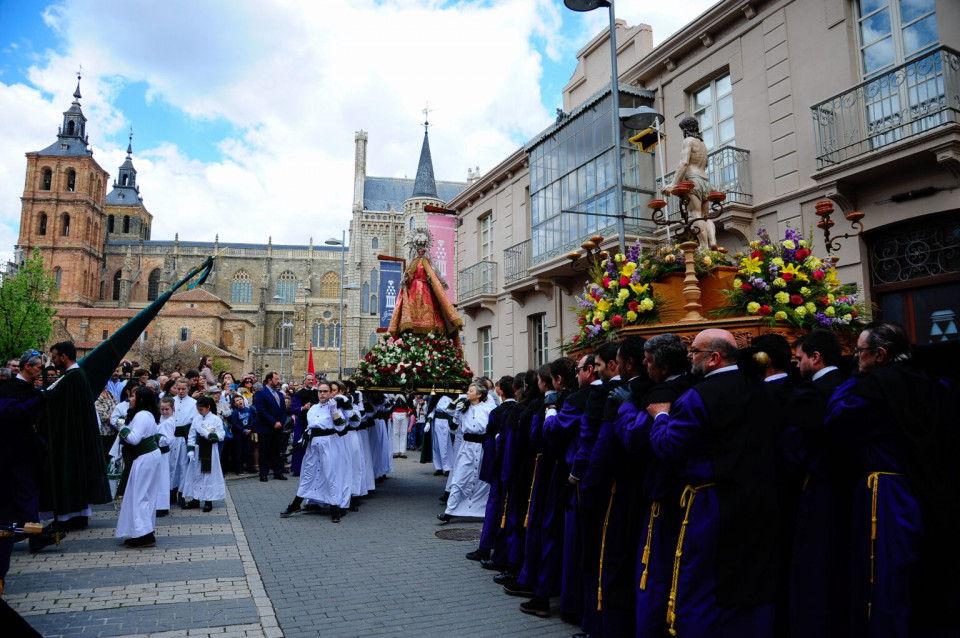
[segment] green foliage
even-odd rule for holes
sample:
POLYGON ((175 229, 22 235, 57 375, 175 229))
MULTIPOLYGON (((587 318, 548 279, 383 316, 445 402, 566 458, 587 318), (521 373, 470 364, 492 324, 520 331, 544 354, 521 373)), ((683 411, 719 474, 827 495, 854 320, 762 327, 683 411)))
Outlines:
POLYGON ((5 361, 20 356, 26 349, 33 348, 43 351, 46 340, 50 337, 58 297, 55 278, 46 269, 38 249, 33 254, 15 276, 5 278, 0 289, 0 360, 5 361))

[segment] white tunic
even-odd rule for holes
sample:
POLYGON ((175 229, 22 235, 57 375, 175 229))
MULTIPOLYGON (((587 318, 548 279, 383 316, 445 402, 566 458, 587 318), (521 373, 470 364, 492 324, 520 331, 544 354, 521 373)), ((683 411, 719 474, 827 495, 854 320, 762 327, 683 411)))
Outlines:
MULTIPOLYGON (((170 503, 170 469, 169 458, 170 452, 162 455, 162 464, 165 470, 162 475, 156 486, 156 510, 168 510, 170 503)), ((165 419, 162 416, 159 425, 160 440, 158 444, 162 447, 167 446, 172 446, 175 438, 174 433, 174 420, 172 416, 165 419)))
MULTIPOLYGON (((116 538, 128 537, 135 538, 154 532, 156 516, 156 487, 164 471, 161 453, 158 449, 135 458, 130 470, 119 515, 115 534, 116 538)), ((126 444, 137 445, 143 440, 156 434, 159 428, 152 414, 146 411, 139 411, 129 424, 124 425, 130 430, 125 438, 126 444)))
POLYGON ((374 458, 371 440, 371 435, 373 420, 371 415, 364 415, 361 421, 363 428, 358 431, 363 454, 364 472, 364 478, 365 486, 368 492, 375 490, 374 458))
MULTIPOLYGON (((489 493, 490 485, 479 479, 479 475, 483 452, 483 444, 464 440, 459 448, 450 477, 450 492, 445 513, 450 515, 474 517, 484 517, 489 493)), ((480 403, 469 408, 466 413, 457 413, 454 418, 459 424, 458 433, 485 435, 491 409, 490 403, 480 403)))
MULTIPOLYGON (((171 447, 170 458, 170 486, 179 488, 182 493, 183 490, 188 460, 185 439, 179 438, 171 447)), ((175 427, 190 425, 198 414, 196 410, 196 400, 189 396, 181 398, 177 395, 174 399, 175 405, 175 413, 173 417, 176 421, 175 427)))
POLYGON ((219 447, 215 442, 211 447, 211 465, 210 472, 205 474, 201 472, 201 461, 198 455, 197 442, 198 436, 207 439, 212 434, 216 434, 220 442, 224 440, 225 432, 221 419, 211 412, 202 418, 199 414, 194 418, 187 440, 188 451, 192 447, 196 453, 194 461, 189 461, 185 476, 184 485, 181 489, 185 497, 191 498, 202 501, 224 500, 226 495, 224 481, 219 456, 219 447))
MULTIPOLYGON (((300 481, 297 496, 306 499, 309 504, 323 504, 347 508, 350 503, 350 479, 347 447, 344 438, 336 434, 321 436, 313 436, 305 452, 301 467, 300 481)), ((334 430, 343 431, 344 425, 338 427, 334 425, 332 412, 336 410, 335 403, 329 401, 312 406, 307 414, 307 428, 316 428, 326 431, 334 430)))
POLYGON ((441 411, 446 414, 452 403, 451 397, 443 396, 439 400, 434 410, 430 415, 433 458, 435 469, 448 472, 452 469, 453 453, 453 444, 450 437, 449 420, 442 418, 436 419, 437 412, 441 411))

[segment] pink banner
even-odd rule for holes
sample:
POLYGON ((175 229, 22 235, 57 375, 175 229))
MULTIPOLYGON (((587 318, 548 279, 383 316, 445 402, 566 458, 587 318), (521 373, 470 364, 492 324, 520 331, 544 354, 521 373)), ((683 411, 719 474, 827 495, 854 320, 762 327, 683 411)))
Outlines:
POLYGON ((448 283, 447 296, 451 303, 456 303, 455 278, 455 248, 456 218, 452 216, 435 214, 428 214, 428 229, 433 236, 434 242, 431 252, 431 259, 435 269, 448 283))

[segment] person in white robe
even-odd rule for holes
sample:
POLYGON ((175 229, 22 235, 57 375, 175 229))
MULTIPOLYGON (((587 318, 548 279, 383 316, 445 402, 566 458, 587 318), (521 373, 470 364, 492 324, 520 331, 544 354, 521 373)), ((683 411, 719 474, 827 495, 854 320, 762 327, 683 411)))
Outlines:
POLYGON ((362 393, 354 391, 354 404, 359 410, 361 421, 358 433, 359 433, 363 455, 364 469, 364 481, 368 493, 376 488, 375 478, 375 469, 373 447, 373 442, 371 438, 371 430, 374 424, 372 412, 368 409, 370 404, 364 402, 362 393))
MULTIPOLYGON (((350 396, 346 393, 347 387, 343 382, 335 381, 330 383, 332 396, 346 420, 344 439, 349 460, 350 482, 351 496, 359 496, 367 494, 364 477, 363 456, 362 450, 357 429, 360 419, 350 396)), ((352 501, 348 508, 351 511, 357 511, 356 503, 352 501)))
POLYGON ((443 474, 448 476, 452 467, 453 455, 453 445, 450 435, 450 425, 452 421, 452 415, 449 411, 453 404, 453 400, 448 396, 441 396, 435 407, 428 415, 428 424, 431 428, 432 438, 433 461, 437 475, 443 474))
POLYGON ((124 457, 128 463, 118 491, 123 497, 115 534, 116 538, 128 537, 124 544, 130 548, 152 547, 156 545, 154 533, 156 518, 156 488, 165 470, 157 441, 159 415, 155 395, 151 389, 142 387, 131 398, 133 405, 130 419, 120 430, 119 437, 125 450, 124 457))
POLYGON ((318 509, 323 505, 330 505, 332 522, 339 523, 344 509, 350 506, 350 471, 347 446, 341 433, 345 432, 346 420, 336 401, 330 399, 330 383, 321 382, 316 385, 320 401, 307 411, 307 427, 303 436, 310 438, 302 463, 297 495, 288 507, 280 515, 285 518, 300 510, 304 502, 318 509))
POLYGON ((183 485, 188 462, 187 455, 187 437, 194 418, 197 414, 196 405, 196 400, 189 396, 189 380, 179 378, 174 386, 175 416, 175 436, 177 440, 173 442, 169 455, 170 469, 171 503, 176 502, 183 508, 185 501, 183 493, 183 485), (176 495, 173 490, 177 491, 176 495))
POLYGON ((157 484, 156 495, 156 502, 157 516, 162 517, 168 515, 171 498, 169 463, 170 449, 176 439, 175 434, 175 421, 173 417, 175 412, 175 403, 171 397, 164 397, 159 400, 160 419, 159 428, 159 443, 164 469, 161 479, 157 484))
POLYGON ((393 402, 391 396, 386 396, 382 410, 382 434, 380 454, 383 472, 383 476, 393 473, 394 469, 393 456, 392 452, 393 448, 392 430, 391 423, 391 414, 393 407, 393 402))
POLYGON ((451 447, 450 464, 451 462, 451 471, 447 476, 443 500, 444 502, 449 495, 453 479, 453 474, 452 470, 463 442, 463 431, 459 429, 459 421, 456 417, 458 411, 457 404, 463 405, 467 403, 466 395, 461 395, 454 404, 449 405, 446 410, 451 416, 450 429, 453 434, 453 441, 451 447))
POLYGON ((203 501, 203 512, 212 512, 213 501, 226 499, 226 491, 219 456, 218 442, 224 440, 225 432, 222 420, 215 414, 216 404, 211 397, 205 396, 196 401, 197 415, 192 423, 187 440, 187 448, 188 464, 182 489, 184 496, 193 500, 185 505, 185 509, 199 507, 199 503, 203 501))
POLYGON ((457 410, 454 418, 463 439, 454 461, 446 510, 437 517, 443 523, 449 522, 452 516, 484 517, 489 493, 490 485, 478 478, 483 455, 483 444, 492 404, 487 401, 488 392, 485 384, 481 382, 470 383, 466 396, 466 410, 457 410))

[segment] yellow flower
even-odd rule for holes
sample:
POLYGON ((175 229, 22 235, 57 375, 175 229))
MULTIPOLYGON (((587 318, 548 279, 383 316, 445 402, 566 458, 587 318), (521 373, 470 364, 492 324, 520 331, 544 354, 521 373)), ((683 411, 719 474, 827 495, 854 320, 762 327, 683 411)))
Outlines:
POLYGON ((784 248, 791 250, 795 249, 796 245, 794 241, 787 239, 789 240, 784 240, 782 244, 784 248))
POLYGON ((794 264, 788 264, 783 270, 783 274, 792 274, 795 278, 803 281, 809 283, 809 279, 807 275, 799 271, 794 264))
POLYGON ((834 317, 836 312, 834 307, 833 306, 829 306, 825 309, 824 314, 829 317, 834 317))
POLYGON ((843 320, 848 321, 852 320, 852 315, 848 313, 843 315, 843 320))
POLYGON ((612 304, 609 300, 605 299, 601 299, 595 304, 600 311, 605 312, 609 311, 612 306, 612 304))
POLYGON ((779 267, 782 268, 784 267, 784 262, 782 258, 780 257, 776 257, 771 261, 779 267))
POLYGON ((617 299, 618 303, 622 305, 625 300, 629 297, 630 293, 627 289, 622 289, 618 294, 617 299))
POLYGON ((624 261, 625 257, 622 253, 617 253, 614 258, 616 263, 621 263, 624 261))
POLYGON ((626 315, 627 321, 632 323, 633 322, 637 320, 638 316, 636 312, 632 311, 628 311, 626 315))
POLYGON ((774 280, 773 285, 776 287, 781 288, 785 288, 787 284, 786 285, 786 281, 782 278, 779 277, 774 280))
POLYGON ((608 266, 609 262, 607 259, 604 259, 601 263, 601 267, 604 268, 605 268, 608 266))
POLYGON ((800 239, 799 244, 802 248, 804 248, 808 247, 808 242, 805 240, 801 240, 800 239))
POLYGON ((807 302, 804 306, 809 313, 814 314, 816 313, 816 305, 812 302, 807 302))
POLYGON ((749 246, 754 249, 758 249, 760 245, 760 244, 759 240, 754 240, 749 243, 749 246))
POLYGON ((641 295, 647 291, 649 287, 649 284, 636 284, 632 283, 628 285, 631 286, 630 287, 637 296, 641 295))
POLYGON ((812 270, 816 270, 821 268, 822 264, 821 260, 815 257, 811 256, 805 261, 805 265, 812 270))
POLYGON ((826 273, 825 282, 829 285, 834 287, 839 286, 838 274, 835 268, 830 268, 826 273))
POLYGON ((599 311, 595 313, 594 314, 594 320, 599 320, 603 321, 605 317, 605 312, 599 311))
POLYGON ((740 270, 746 274, 760 273, 761 271, 762 258, 751 258, 743 259, 740 265, 740 270))
POLYGON ((782 291, 775 294, 775 301, 778 303, 784 304, 788 303, 789 299, 789 294, 782 291))
POLYGON ((608 331, 611 329, 611 325, 609 321, 604 321, 601 325, 601 326, 604 331, 608 331))
POLYGON ((829 304, 834 304, 836 300, 835 296, 831 293, 830 292, 827 296, 827 297, 829 304))
POLYGON ((795 313, 798 318, 801 318, 805 316, 807 312, 806 308, 802 306, 800 306, 795 309, 795 313))
POLYGON ((801 295, 805 296, 810 295, 811 292, 809 288, 803 286, 800 290, 801 295))
POLYGON ((638 265, 634 262, 627 262, 623 267, 621 272, 622 276, 630 277, 635 271, 638 265))
POLYGON ((673 264, 676 260, 676 256, 672 254, 668 254, 664 257, 664 261, 669 264, 673 264))
POLYGON ((760 308, 760 304, 757 302, 750 302, 747 306, 747 310, 748 314, 757 314, 760 308))
POLYGON ((712 264, 712 260, 709 255, 707 255, 703 257, 703 263, 705 267, 710 267, 712 264))
POLYGON ((645 298, 640 302, 639 306, 642 311, 646 312, 651 310, 654 308, 654 304, 653 300, 649 298, 645 298))
POLYGON ((787 319, 787 313, 783 311, 779 311, 775 313, 774 318, 779 321, 782 321, 787 319))
POLYGON ((733 285, 734 289, 739 289, 742 285, 742 280, 738 277, 734 279, 733 285))
POLYGON ((771 245, 764 245, 763 247, 763 251, 768 253, 772 252, 773 249, 771 245))

